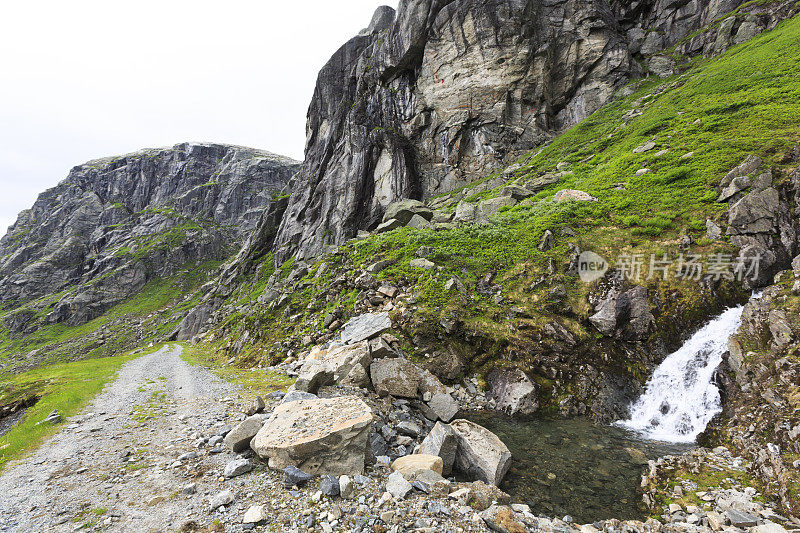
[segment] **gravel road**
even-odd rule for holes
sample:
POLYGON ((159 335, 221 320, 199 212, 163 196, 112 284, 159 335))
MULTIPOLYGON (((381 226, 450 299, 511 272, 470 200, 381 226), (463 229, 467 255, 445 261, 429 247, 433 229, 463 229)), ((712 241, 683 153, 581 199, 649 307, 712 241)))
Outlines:
POLYGON ((180 358, 181 347, 169 346, 123 365, 115 382, 108 384, 84 412, 68 420, 63 429, 47 441, 32 455, 7 467, 0 477, 0 530, 20 532, 49 531, 73 531, 87 524, 105 531, 174 531, 195 517, 207 523, 206 502, 220 471, 231 456, 225 452, 204 457, 202 466, 190 460, 176 461, 182 454, 199 451, 196 444, 201 435, 213 436, 235 411, 237 388, 202 368, 189 365, 180 358), (190 483, 197 483, 197 494, 184 495, 182 489, 190 483))

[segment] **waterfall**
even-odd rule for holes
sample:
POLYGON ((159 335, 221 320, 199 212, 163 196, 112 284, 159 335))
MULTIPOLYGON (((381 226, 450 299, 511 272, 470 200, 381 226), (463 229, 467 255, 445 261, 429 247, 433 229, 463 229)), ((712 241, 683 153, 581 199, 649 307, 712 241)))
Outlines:
POLYGON ((698 331, 679 349, 670 355, 659 365, 646 385, 643 395, 630 407, 631 419, 617 424, 641 433, 648 438, 670 442, 693 442, 698 434, 702 432, 713 417, 721 411, 720 393, 713 381, 715 371, 722 360, 722 356, 727 350, 727 340, 738 330, 744 306, 727 310, 698 331))

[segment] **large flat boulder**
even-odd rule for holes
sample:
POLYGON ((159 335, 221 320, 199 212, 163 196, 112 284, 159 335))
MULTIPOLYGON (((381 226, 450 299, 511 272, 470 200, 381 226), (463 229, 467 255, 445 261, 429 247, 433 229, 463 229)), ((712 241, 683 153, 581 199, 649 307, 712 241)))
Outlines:
POLYGON ((367 371, 372 360, 368 341, 362 341, 358 343, 339 347, 326 352, 320 351, 309 357, 300 368, 294 388, 298 391, 316 393, 320 387, 335 384, 362 387, 368 386, 367 371))
POLYGON ((511 453, 504 443, 493 433, 480 425, 464 419, 457 419, 450 424, 458 438, 458 445, 456 453, 455 464, 456 469, 475 479, 498 486, 507 472, 511 465, 511 453))
POLYGON ((263 459, 268 459, 269 468, 283 470, 288 466, 293 465, 310 474, 350 475, 363 472, 367 450, 367 444, 373 417, 370 407, 357 397, 347 396, 327 399, 302 400, 278 406, 267 424, 260 430, 251 443, 252 449, 263 459))
POLYGON ((374 338, 386 330, 391 328, 392 324, 388 312, 381 312, 379 313, 367 313, 351 318, 343 327, 340 334, 340 339, 343 344, 351 344, 374 338))

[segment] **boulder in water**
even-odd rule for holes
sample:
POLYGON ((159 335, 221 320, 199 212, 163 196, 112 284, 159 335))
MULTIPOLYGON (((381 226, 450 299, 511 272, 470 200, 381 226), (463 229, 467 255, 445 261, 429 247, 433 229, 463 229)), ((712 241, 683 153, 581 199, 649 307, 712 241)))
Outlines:
POLYGON ((511 454, 508 448, 494 433, 479 425, 467 420, 461 419, 453 421, 450 425, 458 436, 458 445, 455 460, 456 469, 478 480, 498 486, 511 466, 511 454))

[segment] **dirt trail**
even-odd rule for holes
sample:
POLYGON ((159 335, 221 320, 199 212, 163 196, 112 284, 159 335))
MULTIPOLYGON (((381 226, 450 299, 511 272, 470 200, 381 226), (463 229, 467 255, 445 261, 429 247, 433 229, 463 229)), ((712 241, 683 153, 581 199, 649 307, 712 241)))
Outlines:
POLYGON ((32 455, 7 467, 0 477, 0 531, 73 531, 88 523, 107 531, 175 531, 185 522, 195 518, 202 523, 208 520, 207 502, 209 495, 219 489, 217 477, 231 455, 224 453, 210 455, 194 446, 199 433, 207 437, 215 434, 234 410, 232 396, 236 395, 236 387, 219 379, 207 370, 189 365, 180 358, 181 347, 169 346, 123 365, 115 382, 108 384, 83 413, 69 419, 63 429, 47 441, 32 455), (177 457, 193 451, 203 456, 202 465, 190 459, 177 465, 177 457), (197 494, 185 495, 181 489, 191 483, 197 483, 197 494), (122 460, 126 453, 131 453, 130 459, 122 460))

